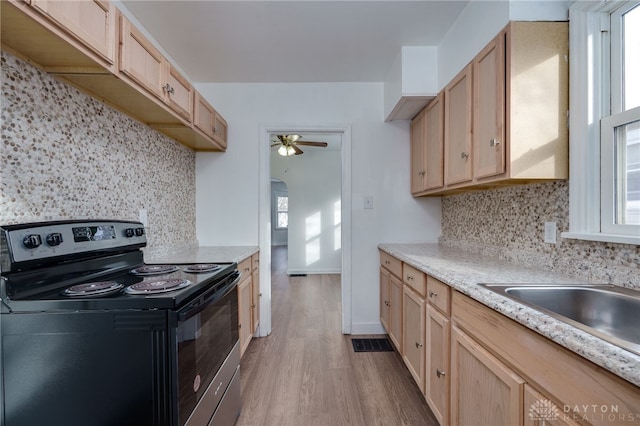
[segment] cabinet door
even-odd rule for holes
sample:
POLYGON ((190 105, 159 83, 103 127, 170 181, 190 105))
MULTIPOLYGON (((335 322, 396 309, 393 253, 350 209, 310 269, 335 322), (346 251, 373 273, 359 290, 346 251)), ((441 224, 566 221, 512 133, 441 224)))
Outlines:
POLYGON ((403 339, 403 284, 400 279, 391 274, 389 281, 389 336, 391 340, 401 354, 403 349, 402 343, 403 339))
POLYGON ((425 344, 425 303, 424 299, 415 294, 410 288, 405 286, 403 302, 403 358, 408 368, 421 391, 424 392, 425 344))
POLYGON ((215 110, 197 91, 195 95, 194 114, 194 125, 206 135, 213 139, 215 136, 214 132, 215 120, 215 110))
POLYGON ((216 141, 222 148, 226 148, 227 144, 227 124, 225 119, 216 111, 214 115, 213 136, 214 141, 216 141))
POLYGON ((239 336, 241 352, 241 356, 244 353, 250 342, 253 334, 251 327, 251 318, 252 310, 251 306, 252 302, 252 296, 251 275, 245 275, 238 285, 238 298, 239 332, 239 336))
POLYGON ((194 108, 193 95, 194 91, 192 86, 187 79, 182 76, 172 65, 168 64, 167 81, 164 87, 167 102, 171 109, 191 123, 193 116, 193 106, 194 108))
POLYGON ((418 193, 424 190, 424 185, 426 172, 425 167, 425 110, 423 110, 411 121, 410 136, 410 158, 411 180, 411 191, 413 194, 418 193))
POLYGON ((522 405, 524 381, 511 370, 457 327, 453 326, 451 340, 451 406, 452 425, 465 425, 472 424, 483 425, 506 426, 523 425, 522 415, 523 409, 522 405))
POLYGON ((252 334, 256 332, 259 325, 260 313, 260 289, 259 268, 257 268, 252 271, 252 305, 251 303, 252 311, 252 324, 251 331, 252 329, 252 334))
POLYGON ((154 95, 164 101, 165 94, 164 89, 166 82, 165 74, 167 65, 164 56, 144 37, 145 36, 122 15, 120 18, 120 57, 119 70, 154 95))
POLYGON ((442 91, 436 98, 432 100, 426 108, 425 123, 426 130, 425 153, 425 176, 424 189, 426 190, 439 188, 443 186, 444 171, 443 168, 444 146, 444 94, 442 91))
POLYGON ((108 1, 94 0, 75 1, 63 0, 33 0, 31 4, 61 26, 94 52, 110 64, 115 64, 116 34, 116 7, 108 1))
POLYGON ((381 323, 385 330, 390 333, 389 323, 390 303, 389 297, 390 281, 390 273, 384 267, 380 267, 380 317, 381 323))
POLYGON ((426 345, 425 388, 425 396, 430 407, 441 425, 445 425, 449 424, 449 383, 450 370, 449 366, 450 354, 450 321, 443 315, 438 312, 433 306, 427 305, 426 334, 426 345))
POLYGON ((504 33, 500 33, 498 37, 491 41, 475 58, 473 64, 473 98, 474 103, 473 116, 474 177, 479 178, 497 175, 505 172, 505 77, 505 52, 504 33))
POLYGON ((468 64, 445 88, 445 126, 444 137, 445 161, 444 168, 446 185, 466 182, 472 180, 472 161, 471 157, 472 139, 471 131, 472 127, 472 64, 468 64))
MULTIPOLYGON (((524 426, 578 426, 578 423, 571 418, 571 415, 564 412, 562 407, 557 405, 529 385, 525 383, 524 392, 524 426)), ((581 416, 576 417, 581 419, 581 416)))

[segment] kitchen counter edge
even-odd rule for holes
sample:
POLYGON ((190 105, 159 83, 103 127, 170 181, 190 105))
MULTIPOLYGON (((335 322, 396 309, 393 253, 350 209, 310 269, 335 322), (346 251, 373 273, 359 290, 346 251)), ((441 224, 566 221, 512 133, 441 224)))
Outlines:
POLYGON ((258 252, 259 246, 193 246, 183 246, 165 250, 144 250, 144 257, 145 263, 175 263, 179 264, 192 263, 220 263, 239 262, 258 252))
POLYGON ((543 271, 515 263, 483 256, 479 254, 441 246, 437 244, 379 244, 378 249, 420 270, 479 302, 532 330, 635 385, 640 387, 640 356, 626 350, 539 311, 495 293, 479 285, 479 283, 527 283, 572 284, 585 283, 577 279, 548 271, 543 271))

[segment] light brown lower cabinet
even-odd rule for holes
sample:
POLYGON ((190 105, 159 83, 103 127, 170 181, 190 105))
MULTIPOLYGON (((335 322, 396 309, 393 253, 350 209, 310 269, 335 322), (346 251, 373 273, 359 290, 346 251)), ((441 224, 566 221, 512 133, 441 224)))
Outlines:
POLYGON ((238 286, 238 305, 239 309, 238 313, 239 317, 239 335, 241 355, 245 352, 253 336, 253 332, 251 328, 252 318, 252 306, 251 308, 252 295, 251 274, 243 276, 238 286))
POLYGON ((425 345, 425 312, 426 308, 424 298, 415 293, 409 286, 405 285, 404 289, 403 306, 403 349, 402 354, 405 363, 421 391, 424 392, 425 345))
POLYGON ((525 381, 504 364, 492 355, 459 328, 452 326, 451 353, 452 372, 451 383, 452 425, 478 425, 509 426, 522 425, 522 400, 525 381))
POLYGON ((526 383, 524 391, 524 426, 578 426, 579 424, 573 420, 572 415, 564 412, 564 408, 551 400, 526 383))
POLYGON ((434 415, 441 425, 449 425, 449 405, 450 383, 450 320, 447 318, 431 305, 427 305, 426 312, 426 332, 425 393, 425 397, 434 415))
POLYGON ((389 308, 385 328, 441 426, 493 425, 522 426, 558 426, 631 424, 640 426, 640 388, 477 301, 453 289, 446 284, 386 254, 381 253, 381 305, 389 308), (403 272, 403 280, 391 273, 388 268, 403 272))

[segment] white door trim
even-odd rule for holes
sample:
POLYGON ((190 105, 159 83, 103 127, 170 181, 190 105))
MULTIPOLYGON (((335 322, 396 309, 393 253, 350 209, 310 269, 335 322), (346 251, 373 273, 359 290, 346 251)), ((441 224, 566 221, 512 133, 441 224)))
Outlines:
POLYGON ((267 125, 260 125, 259 174, 260 178, 259 187, 259 221, 260 275, 260 318, 258 335, 262 337, 270 334, 272 329, 271 318, 271 239, 270 156, 270 142, 269 133, 338 133, 342 135, 341 154, 342 171, 341 198, 341 219, 342 223, 341 234, 342 256, 341 291, 342 319, 342 334, 351 334, 352 317, 351 225, 351 129, 350 125, 325 126, 267 125))

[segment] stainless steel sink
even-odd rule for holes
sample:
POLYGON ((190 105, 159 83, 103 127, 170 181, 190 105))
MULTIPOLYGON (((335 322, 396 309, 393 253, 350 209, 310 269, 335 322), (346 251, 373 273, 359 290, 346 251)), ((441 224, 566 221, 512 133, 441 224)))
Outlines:
POLYGON ((568 323, 621 347, 640 355, 640 291, 628 289, 622 287, 610 285, 562 285, 540 284, 480 284, 488 289, 538 310, 542 311, 557 319, 568 323))

